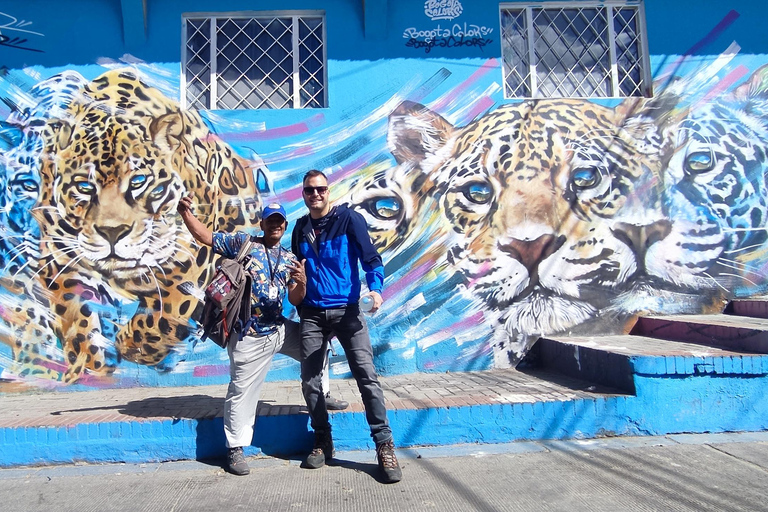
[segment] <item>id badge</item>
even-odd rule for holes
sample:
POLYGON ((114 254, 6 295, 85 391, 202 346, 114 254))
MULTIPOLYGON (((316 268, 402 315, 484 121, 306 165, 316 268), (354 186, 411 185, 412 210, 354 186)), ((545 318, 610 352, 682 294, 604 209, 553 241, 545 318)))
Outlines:
POLYGON ((275 285, 270 285, 268 295, 269 293, 269 299, 273 301, 277 299, 278 297, 278 289, 275 285))

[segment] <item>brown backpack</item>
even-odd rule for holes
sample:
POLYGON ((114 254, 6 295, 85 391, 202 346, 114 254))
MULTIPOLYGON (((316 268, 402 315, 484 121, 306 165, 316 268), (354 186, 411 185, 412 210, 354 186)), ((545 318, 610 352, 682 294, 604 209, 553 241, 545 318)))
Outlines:
POLYGON ((251 277, 245 268, 254 241, 250 238, 244 242, 235 259, 222 259, 211 281, 205 290, 205 301, 200 321, 203 327, 203 341, 207 338, 224 348, 233 340, 242 338, 250 323, 250 301, 251 277))

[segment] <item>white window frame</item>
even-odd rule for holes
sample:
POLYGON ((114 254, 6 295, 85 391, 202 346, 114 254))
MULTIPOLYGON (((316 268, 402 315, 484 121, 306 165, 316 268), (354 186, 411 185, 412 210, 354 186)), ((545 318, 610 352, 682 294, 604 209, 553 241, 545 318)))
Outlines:
POLYGON ((638 41, 640 76, 639 93, 630 95, 638 97, 652 97, 652 83, 644 7, 642 0, 606 0, 602 1, 588 1, 521 3, 501 3, 499 11, 500 23, 502 66, 502 80, 505 99, 544 98, 625 98, 620 86, 613 18, 613 9, 636 9, 636 36, 638 41), (569 9, 592 9, 605 11, 608 33, 607 42, 609 49, 611 92, 607 95, 585 95, 563 94, 560 88, 554 94, 544 95, 540 89, 538 81, 539 75, 542 71, 537 67, 538 63, 534 45, 537 40, 537 35, 533 23, 534 11, 569 9), (526 83, 529 95, 516 95, 510 89, 507 77, 517 70, 508 68, 508 59, 504 52, 515 52, 511 49, 506 49, 503 23, 504 11, 525 11, 526 29, 525 37, 527 45, 526 56, 528 60, 527 74, 522 78, 526 83))
POLYGON ((235 110, 226 106, 221 106, 218 88, 219 78, 217 67, 217 58, 219 54, 217 31, 217 22, 226 20, 292 18, 292 44, 290 52, 293 62, 292 76, 290 80, 293 84, 290 104, 277 107, 267 105, 255 106, 247 105, 236 109, 265 108, 279 109, 328 108, 327 52, 326 20, 324 11, 314 10, 305 10, 301 11, 254 11, 182 13, 181 71, 180 90, 182 108, 199 108, 195 106, 190 106, 188 99, 187 67, 189 59, 188 52, 188 20, 209 20, 210 30, 208 37, 209 50, 208 63, 210 70, 210 79, 207 84, 211 102, 206 109, 215 110, 235 110), (312 97, 321 105, 301 105, 302 86, 300 73, 301 69, 300 52, 303 43, 299 41, 298 24, 302 18, 321 18, 322 30, 322 76, 313 77, 322 83, 322 94, 312 97))

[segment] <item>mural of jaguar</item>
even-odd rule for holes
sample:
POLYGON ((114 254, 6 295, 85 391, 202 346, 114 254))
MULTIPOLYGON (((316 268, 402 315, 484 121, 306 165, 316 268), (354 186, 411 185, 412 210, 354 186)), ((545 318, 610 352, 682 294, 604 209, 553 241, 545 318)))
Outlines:
POLYGON ((646 256, 646 267, 650 275, 660 280, 658 289, 672 286, 711 292, 726 298, 764 292, 768 244, 768 67, 761 67, 743 84, 730 93, 696 106, 680 125, 677 135, 677 149, 666 170, 664 182, 666 215, 673 221, 670 235, 653 246, 646 256))
MULTIPOLYGON (((410 161, 411 177, 403 187, 418 198, 417 204, 439 204, 444 224, 452 230, 445 255, 449 263, 465 277, 467 288, 485 313, 492 312, 503 327, 494 342, 495 363, 507 366, 525 352, 526 345, 538 335, 567 331, 588 322, 617 295, 638 270, 637 252, 645 235, 662 239, 668 232, 668 222, 663 218, 658 200, 661 174, 673 149, 673 120, 665 115, 676 98, 659 97, 654 101, 628 101, 612 109, 581 100, 555 100, 504 105, 463 128, 456 127, 422 105, 405 102, 390 116, 390 143, 398 163, 410 161), (643 190, 643 209, 638 209, 637 186, 643 190)), ((396 188, 377 186, 383 192, 367 197, 358 191, 353 196, 366 198, 357 208, 370 210, 370 205, 386 200, 396 188)), ((418 206, 410 218, 420 219, 428 212, 418 206)), ((395 231, 409 216, 400 216, 395 231)))
POLYGON ((159 365, 171 352, 184 349, 183 343, 195 329, 193 318, 200 286, 207 281, 213 266, 213 254, 205 248, 197 248, 176 215, 176 206, 182 195, 190 193, 205 215, 199 215, 209 228, 228 230, 256 225, 261 204, 252 163, 241 158, 207 128, 197 113, 181 111, 176 103, 141 82, 134 74, 118 70, 106 73, 83 87, 82 98, 71 105, 68 117, 47 123, 49 128, 41 166, 41 195, 34 214, 41 226, 39 277, 51 296, 51 305, 57 319, 56 333, 61 342, 68 369, 63 380, 73 382, 86 371, 96 375, 110 374, 120 358, 145 365, 159 365), (137 303, 136 312, 117 332, 113 341, 104 334, 98 311, 104 307, 119 308, 129 303, 137 303))
POLYGON ((4 274, 14 275, 28 267, 35 268, 39 257, 39 227, 31 212, 39 197, 40 187, 40 175, 39 168, 44 144, 43 133, 48 119, 66 116, 66 110, 79 93, 86 81, 78 72, 66 71, 36 84, 16 102, 15 108, 6 121, 0 122, 0 146, 4 146, 0 154, 0 182, 3 192, 0 196, 0 229, 2 233, 0 240, 0 268, 4 274))

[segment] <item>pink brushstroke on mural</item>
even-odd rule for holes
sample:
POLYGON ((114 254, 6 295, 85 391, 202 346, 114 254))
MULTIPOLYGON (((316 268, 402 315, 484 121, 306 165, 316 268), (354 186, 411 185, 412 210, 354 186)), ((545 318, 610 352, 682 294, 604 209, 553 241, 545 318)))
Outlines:
POLYGON ((400 294, 404 289, 419 282, 434 266, 434 261, 430 260, 415 267, 395 282, 388 285, 383 291, 383 297, 385 301, 400 294))
MULTIPOLYGON (((475 327, 484 321, 484 316, 482 311, 480 311, 471 316, 453 324, 429 336, 431 337, 442 336, 446 339, 449 339, 465 329, 475 327)), ((438 360, 434 361, 428 361, 424 363, 424 366, 427 370, 441 366, 446 363, 443 361, 438 360)), ((483 345, 478 348, 476 353, 481 354, 486 354, 491 351, 487 345, 483 345)))
POLYGON ((479 265, 477 269, 474 273, 476 277, 473 279, 469 280, 468 285, 469 290, 481 279, 486 276, 489 271, 493 270, 494 266, 492 262, 486 262, 480 265, 479 265))
POLYGON ((453 101, 461 96, 464 91, 486 74, 491 71, 498 69, 499 64, 497 58, 492 58, 488 60, 481 66, 469 77, 448 94, 432 105, 432 110, 439 110, 445 107, 453 101))
POLYGON ((201 365, 195 367, 193 371, 193 376, 196 377, 202 377, 202 378, 219 376, 228 374, 230 370, 229 365, 201 365))
POLYGON ((269 140, 298 135, 309 132, 312 129, 322 125, 325 119, 323 114, 319 113, 302 122, 276 128, 261 131, 237 132, 219 134, 219 137, 226 142, 245 142, 261 140, 269 140))
POLYGON ((724 92, 750 72, 744 65, 740 65, 729 73, 698 102, 696 106, 707 102, 724 92))
POLYGON ((468 119, 473 120, 477 118, 482 114, 492 107, 495 103, 491 98, 487 96, 482 96, 473 106, 469 112, 468 119))

